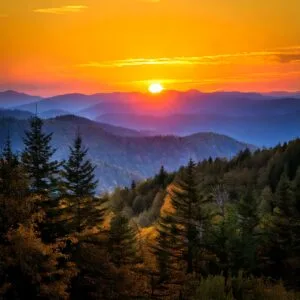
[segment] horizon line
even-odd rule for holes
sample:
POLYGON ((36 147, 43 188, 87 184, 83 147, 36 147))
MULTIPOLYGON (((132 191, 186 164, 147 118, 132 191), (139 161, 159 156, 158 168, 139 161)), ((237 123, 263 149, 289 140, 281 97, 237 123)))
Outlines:
MULTIPOLYGON (((269 94, 278 94, 282 93, 287 94, 295 94, 300 93, 300 90, 276 90, 264 91, 264 92, 256 90, 249 90, 245 91, 241 90, 224 90, 220 89, 209 91, 202 91, 198 89, 174 90, 176 89, 165 89, 160 93, 152 96, 155 97, 168 92, 175 92, 180 93, 197 92, 202 94, 225 93, 234 93, 249 94, 251 93, 264 95, 269 94)), ((70 92, 55 94, 48 96, 43 96, 29 93, 15 89, 0 89, 0 93, 4 93, 11 92, 19 94, 23 94, 28 96, 44 98, 44 99, 56 97, 61 96, 71 95, 75 95, 92 96, 100 94, 133 94, 152 95, 151 93, 144 91, 114 91, 100 92, 102 91, 92 93, 76 92, 70 92)))

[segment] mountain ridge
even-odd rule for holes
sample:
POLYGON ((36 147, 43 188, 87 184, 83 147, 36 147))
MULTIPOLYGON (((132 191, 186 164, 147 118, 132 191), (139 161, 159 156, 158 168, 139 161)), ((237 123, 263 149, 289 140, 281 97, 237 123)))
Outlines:
MULTIPOLYGON (((89 157, 97 167, 96 170, 96 175, 100 182, 99 191, 105 191, 110 190, 119 185, 130 185, 132 180, 141 180, 152 176, 159 171, 160 166, 164 165, 167 171, 172 171, 178 169, 181 165, 185 165, 191 157, 198 162, 209 157, 215 158, 220 157, 229 158, 248 147, 254 150, 254 146, 240 142, 228 137, 211 133, 201 133, 194 135, 185 137, 169 136, 151 136, 153 137, 138 136, 132 137, 115 135, 104 130, 95 122, 90 120, 81 123, 79 129, 85 145, 89 148, 89 157)), ((56 159, 66 159, 69 151, 68 147, 71 145, 78 129, 78 121, 76 117, 71 120, 50 119, 45 120, 45 131, 48 133, 53 132, 53 147, 57 149, 55 156, 56 159)), ((13 149, 18 152, 22 151, 23 147, 22 139, 24 136, 24 130, 28 128, 28 121, 22 120, 11 119, 0 119, 0 147, 2 147, 9 127, 11 134, 13 149)))

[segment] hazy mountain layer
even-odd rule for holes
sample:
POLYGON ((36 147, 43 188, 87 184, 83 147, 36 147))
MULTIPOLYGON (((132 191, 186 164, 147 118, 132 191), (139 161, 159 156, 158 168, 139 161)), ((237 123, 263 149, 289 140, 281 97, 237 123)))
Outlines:
MULTIPOLYGON (((5 92, 0 92, 0 108, 14 108, 14 107, 23 105, 31 103, 37 102, 42 99, 40 98, 42 97, 33 96, 22 93, 20 93, 13 91, 3 91, 5 92)), ((33 112, 35 111, 35 107, 33 104, 33 112)))
POLYGON ((206 132, 208 131, 228 135, 236 139, 261 146, 273 146, 279 143, 293 139, 300 136, 300 111, 296 111, 284 114, 260 116, 261 115, 243 116, 231 116, 212 114, 181 114, 165 116, 164 117, 158 116, 127 114, 105 114, 97 118, 98 121, 128 128, 150 130, 164 134, 188 135, 199 132, 206 132))
MULTIPOLYGON (((247 145, 226 136, 212 133, 200 133, 185 137, 169 136, 141 137, 128 137, 115 135, 105 130, 105 126, 101 128, 101 124, 86 119, 71 116, 45 120, 45 130, 48 132, 54 132, 53 139, 53 146, 57 149, 56 158, 61 159, 65 159, 68 154, 68 146, 71 144, 77 130, 79 129, 85 143, 89 148, 89 153, 90 157, 97 166, 96 174, 99 179, 99 190, 105 190, 110 189, 117 185, 129 185, 132 179, 140 179, 152 176, 157 172, 162 164, 170 171, 178 169, 182 165, 186 164, 189 159, 192 158, 197 161, 210 157, 231 157, 241 150, 246 148, 247 145)), ((22 139, 24 135, 24 131, 28 126, 28 121, 12 119, 0 119, 0 144, 2 144, 9 128, 12 136, 13 146, 16 151, 22 151, 23 146, 22 139)))
MULTIPOLYGON (((200 132, 210 131, 231 136, 236 139, 262 146, 273 146, 280 142, 288 141, 300 135, 300 104, 299 93, 288 93, 284 92, 264 94, 254 93, 226 92, 203 93, 192 90, 187 92, 167 91, 157 95, 138 93, 101 93, 92 95, 74 94, 60 95, 17 107, 20 109, 35 113, 37 106, 39 115, 43 118, 55 117, 70 112, 74 114, 96 120, 102 123, 128 128, 147 135, 159 134, 188 135, 200 132)), ((128 135, 132 136, 132 132, 128 131, 128 135)))

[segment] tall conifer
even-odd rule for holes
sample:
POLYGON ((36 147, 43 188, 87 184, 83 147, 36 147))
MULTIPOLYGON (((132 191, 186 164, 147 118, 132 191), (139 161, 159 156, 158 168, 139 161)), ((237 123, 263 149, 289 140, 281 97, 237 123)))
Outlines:
POLYGON ((86 158, 88 149, 83 146, 81 137, 78 133, 71 148, 70 146, 70 154, 68 159, 64 164, 62 173, 65 189, 65 195, 68 200, 68 204, 65 209, 67 214, 71 214, 69 220, 71 225, 76 227, 76 231, 79 232, 86 226, 92 227, 102 220, 103 214, 98 208, 101 204, 100 199, 94 197, 98 181, 95 178, 94 172, 96 167, 92 165, 91 161, 86 158))
POLYGON ((57 161, 51 160, 56 150, 51 147, 52 133, 46 134, 43 130, 43 121, 39 117, 35 116, 30 120, 30 129, 25 132, 25 136, 24 140, 25 148, 23 152, 22 159, 23 164, 25 170, 28 175, 31 182, 31 188, 33 192, 40 194, 48 194, 51 189, 53 181, 58 173, 58 169, 60 165, 57 161))

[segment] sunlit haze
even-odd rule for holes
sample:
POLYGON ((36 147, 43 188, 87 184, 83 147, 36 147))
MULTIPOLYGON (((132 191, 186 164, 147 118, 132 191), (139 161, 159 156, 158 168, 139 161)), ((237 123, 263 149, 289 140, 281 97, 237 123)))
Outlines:
POLYGON ((161 93, 163 90, 163 88, 161 84, 159 83, 154 83, 150 84, 148 89, 150 93, 155 94, 161 93))

